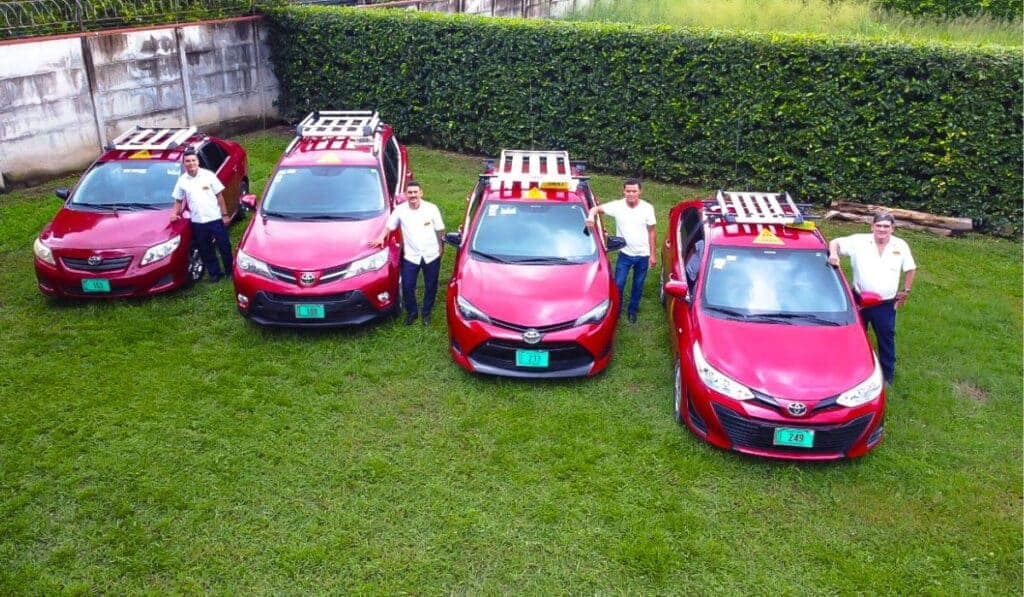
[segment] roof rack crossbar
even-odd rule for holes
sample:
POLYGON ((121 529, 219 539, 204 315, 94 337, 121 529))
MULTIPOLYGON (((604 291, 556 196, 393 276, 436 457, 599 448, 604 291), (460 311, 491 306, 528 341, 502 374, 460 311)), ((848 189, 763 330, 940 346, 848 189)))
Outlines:
POLYGON ((490 179, 492 189, 510 188, 517 183, 524 189, 533 184, 556 184, 563 185, 570 190, 575 190, 579 180, 573 176, 572 168, 574 163, 570 161, 568 151, 503 150, 497 162, 494 175, 490 179))
POLYGON ((796 204, 788 193, 772 193, 729 191, 718 190, 715 201, 709 202, 709 206, 718 206, 717 216, 729 223, 744 224, 801 224, 810 217, 805 212, 804 205, 796 204))
POLYGON ((377 111, 361 110, 349 111, 315 111, 306 116, 297 127, 297 135, 301 137, 348 138, 355 142, 364 144, 370 143, 380 130, 380 119, 377 111))
POLYGON ((145 128, 138 125, 116 137, 107 147, 111 149, 130 151, 135 150, 156 150, 161 151, 173 149, 183 144, 198 131, 195 127, 169 128, 160 129, 154 128, 145 128))

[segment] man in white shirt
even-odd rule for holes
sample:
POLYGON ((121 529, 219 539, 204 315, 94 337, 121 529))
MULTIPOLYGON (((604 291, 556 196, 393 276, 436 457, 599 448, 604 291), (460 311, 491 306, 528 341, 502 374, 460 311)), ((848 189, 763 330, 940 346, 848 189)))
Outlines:
POLYGON ((172 192, 174 204, 170 221, 178 221, 186 205, 190 215, 193 241, 198 247, 211 283, 216 283, 225 275, 232 275, 232 251, 226 226, 230 221, 223 195, 224 186, 212 172, 199 166, 198 157, 194 149, 189 148, 184 151, 183 164, 185 172, 181 174, 172 192), (213 249, 212 244, 215 244, 223 265, 223 272, 213 249))
POLYGON ((879 212, 874 215, 871 234, 857 234, 834 239, 829 244, 829 264, 838 268, 841 255, 851 256, 855 291, 859 294, 872 293, 879 295, 883 302, 879 305, 864 308, 860 311, 866 328, 869 324, 873 328, 877 339, 879 360, 886 383, 892 385, 895 363, 895 311, 904 305, 908 299, 916 272, 916 264, 906 242, 891 235, 895 226, 894 217, 888 212, 879 212), (903 271, 903 290, 899 289, 900 275, 903 271))
POLYGON ((615 281, 620 293, 620 312, 625 300, 625 285, 631 269, 633 274, 628 311, 629 323, 636 323, 644 284, 649 268, 656 264, 656 222, 654 209, 651 204, 641 199, 642 186, 637 178, 630 178, 625 181, 623 189, 624 198, 591 208, 588 215, 588 222, 593 223, 598 213, 603 213, 612 216, 616 223, 616 234, 624 238, 627 243, 616 260, 615 281))
POLYGON ((429 325, 437 291, 443 245, 444 224, 439 210, 435 205, 422 199, 422 188, 417 181, 409 181, 406 185, 407 202, 397 206, 388 217, 384 232, 379 238, 371 242, 371 246, 382 247, 388 234, 400 226, 403 240, 403 257, 401 270, 403 303, 406 314, 405 325, 410 326, 420 314, 425 325, 429 325), (415 296, 417 279, 422 269, 425 287, 422 309, 418 309, 415 296))

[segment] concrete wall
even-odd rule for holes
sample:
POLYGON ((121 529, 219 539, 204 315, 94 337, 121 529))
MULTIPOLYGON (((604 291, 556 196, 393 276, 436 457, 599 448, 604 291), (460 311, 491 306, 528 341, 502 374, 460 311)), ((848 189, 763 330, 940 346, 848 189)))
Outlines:
POLYGON ((171 127, 194 125, 205 131, 226 134, 259 127, 278 116, 274 104, 279 90, 270 65, 264 29, 258 19, 245 18, 184 26, 107 32, 0 45, 0 176, 8 183, 28 183, 85 167, 98 155, 103 144, 136 124, 171 127))

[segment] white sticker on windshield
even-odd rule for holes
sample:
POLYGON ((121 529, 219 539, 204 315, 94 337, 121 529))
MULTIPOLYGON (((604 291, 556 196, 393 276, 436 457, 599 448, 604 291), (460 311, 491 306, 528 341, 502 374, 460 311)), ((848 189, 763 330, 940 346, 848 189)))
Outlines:
POLYGON ((735 261, 737 260, 737 256, 735 255, 730 255, 732 254, 728 255, 724 258, 728 261, 735 261))
POLYGON ((503 215, 514 215, 518 212, 517 211, 515 207, 502 207, 500 210, 500 214, 503 215))
POLYGON ((494 217, 493 216, 497 215, 498 211, 498 206, 496 205, 490 205, 488 209, 488 216, 494 217))
POLYGON ((173 175, 177 176, 180 175, 181 171, 180 166, 178 167, 172 167, 167 169, 166 172, 169 175, 173 175))
POLYGON ((141 175, 147 174, 148 170, 144 168, 140 169, 136 168, 126 168, 121 171, 126 174, 143 174, 141 175))
POLYGON ((294 174, 298 171, 295 169, 283 169, 278 172, 283 175, 286 174, 294 174))
POLYGON ((716 269, 723 269, 726 264, 726 259, 720 258, 715 258, 713 261, 713 268, 716 269))

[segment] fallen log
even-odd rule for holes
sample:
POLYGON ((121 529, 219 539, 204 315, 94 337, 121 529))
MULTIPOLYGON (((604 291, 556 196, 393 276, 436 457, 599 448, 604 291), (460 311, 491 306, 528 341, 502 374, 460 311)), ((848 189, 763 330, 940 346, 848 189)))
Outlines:
POLYGON ((964 218, 941 216, 918 211, 845 201, 836 201, 832 203, 831 208, 840 212, 865 215, 872 215, 879 211, 886 211, 890 213, 897 219, 928 227, 936 227, 945 228, 958 232, 964 232, 973 230, 973 221, 969 218, 964 218))
MULTIPOLYGON (((941 236, 949 237, 959 232, 946 228, 931 226, 927 226, 903 220, 896 218, 896 229, 903 228, 929 232, 941 236)), ((836 210, 831 210, 826 214, 825 219, 830 220, 836 220, 856 222, 871 224, 874 216, 843 212, 836 210)))

